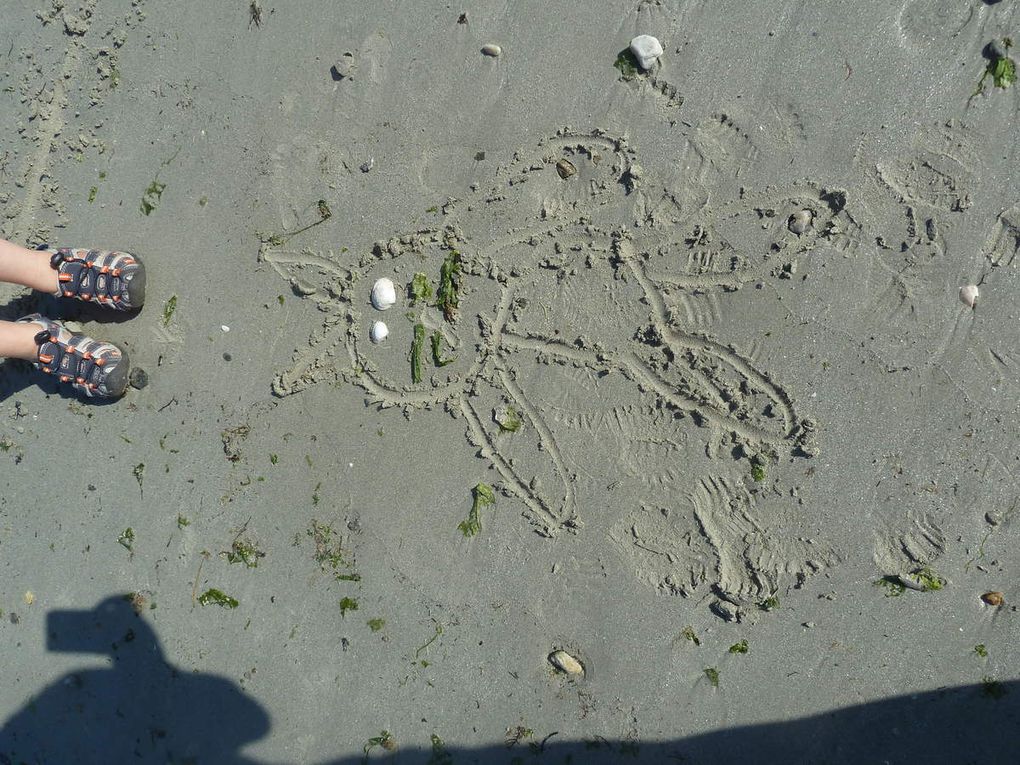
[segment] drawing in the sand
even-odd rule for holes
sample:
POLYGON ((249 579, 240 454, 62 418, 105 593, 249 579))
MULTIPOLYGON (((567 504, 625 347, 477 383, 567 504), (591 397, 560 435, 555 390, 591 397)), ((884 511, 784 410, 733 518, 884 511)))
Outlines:
MULTIPOLYGON (((683 421, 706 429, 707 441, 774 458, 808 449, 812 426, 799 420, 791 396, 752 360, 693 326, 700 311, 712 312, 716 296, 783 270, 776 253, 806 252, 820 236, 837 245, 852 240, 856 224, 845 212, 845 195, 806 184, 785 193, 766 189, 757 208, 750 195, 707 212, 695 178, 686 189, 654 188, 624 140, 598 132, 561 131, 497 171, 492 189, 444 207, 445 224, 377 243, 370 255, 317 251, 267 242, 260 256, 327 314, 324 326, 273 384, 277 395, 292 394, 322 379, 347 378, 382 407, 443 408, 465 420, 468 438, 499 473, 503 489, 521 500, 538 533, 550 536, 563 529, 578 529, 587 518, 576 492, 576 465, 584 459, 564 452, 560 436, 571 417, 596 440, 598 418, 613 417, 619 430, 628 416, 651 417, 675 432, 683 421), (381 315, 368 301, 372 285, 383 276, 404 287, 402 300, 385 314, 391 334, 379 345, 369 342, 370 327, 381 315), (720 231, 751 227, 760 252, 738 253, 720 231), (440 299, 444 272, 456 260, 459 298, 454 312, 440 299), (644 402, 638 407, 598 406, 602 390, 629 388, 621 398, 644 402), (533 376, 546 373, 564 377, 554 385, 533 386, 533 376), (799 227, 790 220, 796 212, 809 222, 799 227)), ((714 563, 691 566, 668 559, 667 568, 713 569, 716 573, 661 574, 659 584, 684 593, 708 578, 728 594, 772 592, 776 575, 759 573, 742 553, 730 564, 725 538, 730 531, 747 538, 739 523, 700 519, 701 534, 713 550, 714 563)), ((640 462, 643 476, 676 475, 668 449, 640 462)), ((626 459, 642 453, 641 437, 619 447, 626 459)), ((711 475, 696 486, 725 486, 739 481, 711 475)))

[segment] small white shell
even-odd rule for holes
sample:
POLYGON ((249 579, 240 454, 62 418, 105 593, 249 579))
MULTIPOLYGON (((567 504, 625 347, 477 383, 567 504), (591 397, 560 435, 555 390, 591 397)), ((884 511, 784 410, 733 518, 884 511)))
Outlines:
POLYGON ((492 57, 497 57, 501 55, 501 48, 498 44, 489 43, 482 46, 481 53, 484 55, 492 57))
POLYGON ((807 209, 803 209, 792 214, 788 221, 788 227, 791 232, 799 236, 808 230, 811 226, 813 218, 812 212, 807 209))
POLYGON ((568 653, 562 650, 557 650, 550 654, 548 658, 549 662, 559 671, 571 675, 583 675, 585 671, 583 665, 575 658, 568 653))
POLYGON ((371 293, 371 301, 373 306, 378 310, 386 310, 393 306, 396 302, 396 292, 394 284, 389 278, 384 277, 377 280, 373 286, 371 293))
POLYGON ((663 53, 663 49, 659 40, 653 36, 649 35, 640 35, 632 39, 630 45, 630 49, 637 60, 642 69, 647 70, 654 64, 663 53))
POLYGON ((372 343, 376 344, 380 343, 388 336, 389 332, 387 325, 381 321, 375 321, 370 330, 370 339, 372 343))
POLYGON ((974 308, 979 296, 979 288, 975 285, 967 285, 960 288, 960 298, 962 302, 970 308, 974 308))

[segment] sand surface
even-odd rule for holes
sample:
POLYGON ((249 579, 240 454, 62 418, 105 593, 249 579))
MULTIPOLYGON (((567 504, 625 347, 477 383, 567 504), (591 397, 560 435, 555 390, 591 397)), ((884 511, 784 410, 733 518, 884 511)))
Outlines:
POLYGON ((0 235, 14 241, 137 251, 148 265, 148 305, 130 320, 0 286, 4 319, 39 309, 125 347, 151 382, 110 406, 81 403, 21 363, 0 362, 0 762, 356 762, 394 757, 401 762, 730 762, 911 762, 955 752, 991 763, 1011 749, 1020 715, 1018 600, 1020 478, 1020 208, 1017 87, 975 89, 988 62, 986 45, 1018 31, 1015 3, 974 0, 517 2, 343 2, 316 0, 202 2, 8 0, 0 33, 0 235), (623 77, 613 60, 641 32, 658 36, 666 52, 650 73, 623 77), (455 261, 457 307, 409 297, 417 273, 435 293, 455 261), (380 313, 368 297, 381 277, 397 284, 398 304, 380 313), (460 530, 485 486, 495 491, 474 536, 460 530), (547 657, 564 649, 585 667, 581 678, 556 673, 547 657), (213 589, 236 601, 234 609, 201 598, 213 589), (960 301, 961 286, 979 286, 975 308, 960 301), (390 330, 378 346, 367 335, 377 319, 390 330), (981 602, 988 591, 1005 593, 1000 607, 981 602))

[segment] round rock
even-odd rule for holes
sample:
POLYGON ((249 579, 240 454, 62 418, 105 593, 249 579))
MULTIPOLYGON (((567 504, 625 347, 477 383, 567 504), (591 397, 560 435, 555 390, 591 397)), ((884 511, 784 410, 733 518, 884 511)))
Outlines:
POLYGON ((649 35, 640 35, 632 39, 630 46, 630 50, 638 61, 638 63, 643 70, 649 70, 663 53, 663 48, 659 40, 653 36, 649 35))
POLYGON ((489 43, 482 46, 481 53, 486 56, 493 57, 500 57, 502 50, 499 45, 493 43, 489 43))
POLYGON ((136 389, 144 389, 149 383, 149 378, 147 373, 141 367, 135 367, 130 370, 129 377, 129 385, 136 389))

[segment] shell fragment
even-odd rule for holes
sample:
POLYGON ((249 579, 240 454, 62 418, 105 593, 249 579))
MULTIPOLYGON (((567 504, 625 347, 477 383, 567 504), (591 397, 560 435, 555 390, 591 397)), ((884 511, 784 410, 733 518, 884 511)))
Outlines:
POLYGON ((549 662, 559 671, 568 675, 577 676, 583 675, 585 671, 583 665, 575 658, 565 651, 561 650, 557 650, 550 654, 548 658, 549 662))
POLYGON ((960 288, 960 300, 966 305, 971 308, 975 308, 979 295, 979 288, 975 285, 967 285, 960 288))

